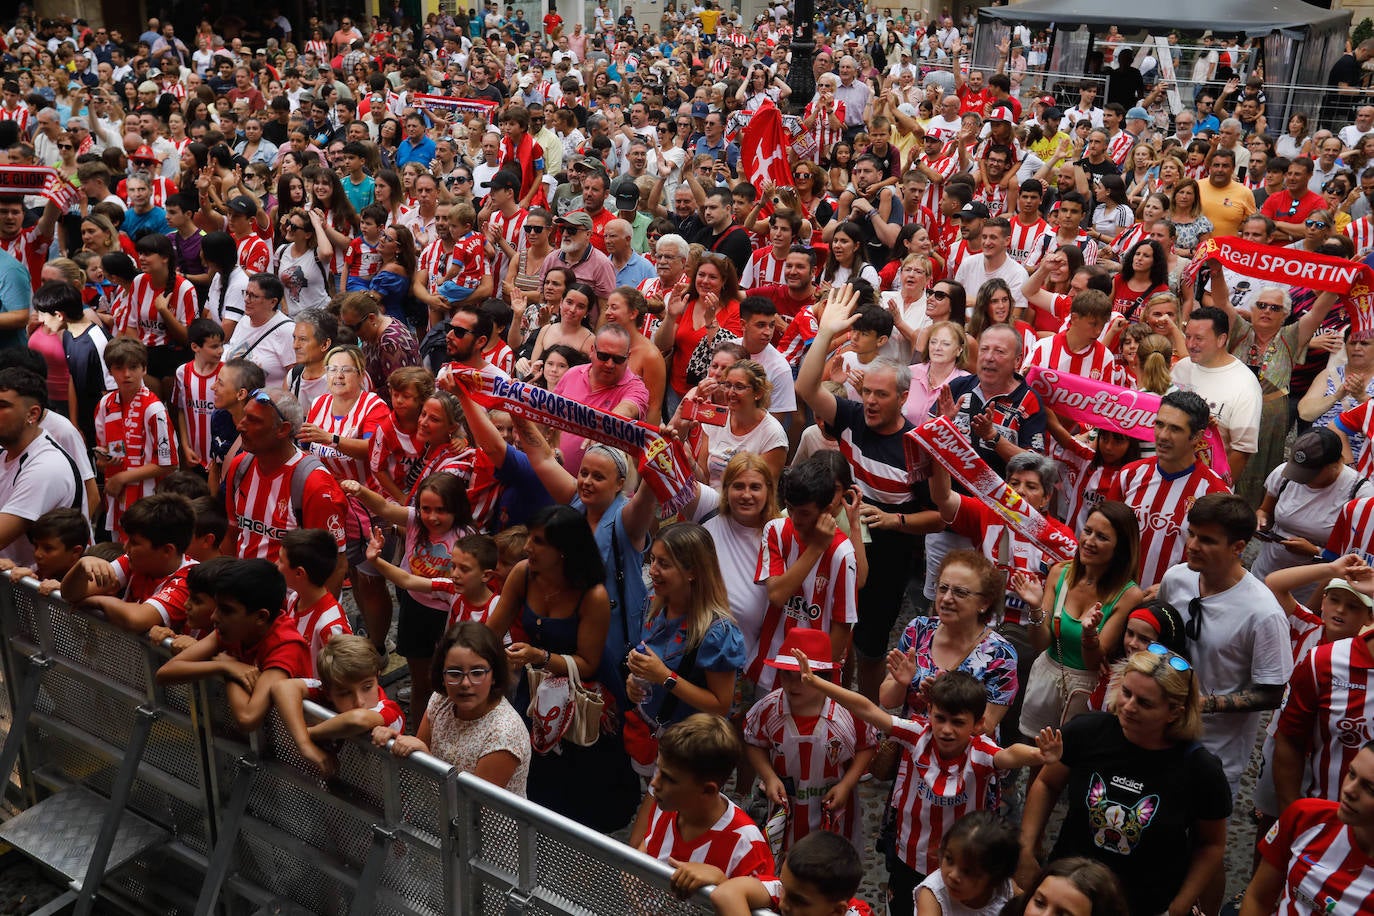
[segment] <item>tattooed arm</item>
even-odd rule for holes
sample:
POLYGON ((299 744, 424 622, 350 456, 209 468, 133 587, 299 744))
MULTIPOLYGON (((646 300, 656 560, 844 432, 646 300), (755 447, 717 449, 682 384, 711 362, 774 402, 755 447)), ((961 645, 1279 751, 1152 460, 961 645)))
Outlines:
POLYGON ((1282 700, 1284 685, 1255 685, 1233 693, 1205 695, 1202 699, 1202 713, 1245 713, 1268 709, 1276 709, 1282 700))

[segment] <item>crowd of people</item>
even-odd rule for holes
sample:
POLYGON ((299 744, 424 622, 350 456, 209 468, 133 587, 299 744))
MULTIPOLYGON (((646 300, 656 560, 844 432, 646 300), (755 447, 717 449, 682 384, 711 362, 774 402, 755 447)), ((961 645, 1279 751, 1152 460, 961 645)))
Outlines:
POLYGON ((711 0, 668 3, 657 29, 603 3, 587 26, 486 5, 412 22, 396 0, 384 15, 148 22, 142 35, 21 10, 1 36, 0 157, 0 212, 0 569, 173 650, 159 681, 222 678, 237 725, 256 730, 274 706, 307 762, 328 777, 339 738, 362 735, 402 756, 421 750, 671 863, 679 893, 710 887, 718 911, 1116 916, 1221 912, 1228 850, 1256 861, 1241 914, 1367 914, 1374 899, 1374 733, 1365 704, 1374 672, 1374 330, 1349 283, 1311 281, 1357 268, 1374 246, 1374 110, 1359 87, 1374 41, 1342 57, 1333 103, 1278 123, 1243 43, 1206 36, 1180 107, 1158 61, 1112 28, 1096 43, 1095 78, 1057 99, 1034 79, 1045 37, 1014 28, 991 73, 969 66, 969 25, 820 3, 811 60, 793 59, 799 26, 782 3, 749 22, 711 0), (771 107, 784 108, 790 183, 762 178, 746 125, 771 107), (685 489, 670 500, 620 428, 653 432, 685 472, 685 489), (1250 851, 1227 833, 1247 770, 1262 840, 1250 851), (878 835, 866 833, 857 793, 870 779, 887 794, 878 835), (855 900, 862 874, 885 869, 885 900, 855 900), (798 99, 789 76, 792 65, 811 67, 815 96, 798 99), (1144 420, 1082 408, 1128 400, 1144 420), (311 722, 306 697, 339 713, 311 722), (404 664, 406 691, 385 692, 404 664))

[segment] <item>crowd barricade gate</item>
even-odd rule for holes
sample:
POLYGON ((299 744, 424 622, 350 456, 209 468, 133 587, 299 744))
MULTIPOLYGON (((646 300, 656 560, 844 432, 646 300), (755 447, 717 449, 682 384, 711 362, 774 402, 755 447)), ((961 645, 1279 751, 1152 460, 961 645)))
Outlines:
MULTIPOLYGON (((97 896, 138 914, 383 914, 387 916, 474 916, 478 914, 566 914, 570 916, 705 916, 713 911, 704 891, 684 902, 671 894, 669 866, 421 752, 400 759, 363 736, 338 743, 338 773, 326 780, 300 754, 275 710, 257 733, 246 737, 236 729, 221 680, 161 687, 154 677, 170 650, 69 607, 58 595, 40 596, 32 579, 17 583, 0 574, 0 667, 3 671, 0 716, 0 770, 15 774, 7 788, 22 813, 0 825, 0 836, 65 880, 71 889, 39 913, 75 906, 78 913, 90 912, 97 896)), ((307 701, 307 720, 327 719, 333 713, 307 701)), ((568 791, 596 791, 594 786, 568 786, 568 791)))

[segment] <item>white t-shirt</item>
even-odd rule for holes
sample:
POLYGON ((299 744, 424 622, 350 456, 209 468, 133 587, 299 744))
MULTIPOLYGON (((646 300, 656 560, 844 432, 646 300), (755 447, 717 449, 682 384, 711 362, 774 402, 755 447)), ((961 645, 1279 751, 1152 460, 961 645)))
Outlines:
POLYGON ((795 411, 797 407, 794 386, 794 381, 790 365, 774 345, 769 344, 762 351, 750 357, 764 368, 772 388, 768 411, 772 414, 785 414, 795 411))
POLYGON ((978 908, 969 907, 953 899, 944 883, 942 873, 937 869, 932 872, 917 886, 914 895, 918 898, 922 888, 929 890, 939 904, 941 916, 996 916, 1007 902, 1015 895, 1015 890, 1010 879, 1005 879, 1000 885, 993 889, 992 896, 986 904, 978 908))
MULTIPOLYGON (((903 321, 915 330, 920 330, 933 323, 926 311, 926 299, 924 295, 910 305, 903 308, 901 291, 889 291, 881 294, 879 303, 883 308, 891 310, 894 306, 901 311, 903 321)), ((909 366, 914 361, 912 344, 901 331, 895 328, 889 338, 879 349, 879 356, 893 359, 909 366)))
POLYGON ((746 451, 762 455, 771 450, 788 445, 786 432, 776 417, 766 413, 761 421, 750 431, 742 435, 737 435, 731 431, 729 420, 723 427, 710 427, 706 432, 709 442, 708 468, 710 475, 710 485, 714 488, 720 488, 726 465, 735 454, 746 451))
MULTIPOLYGON (((1288 620, 1270 590, 1248 571, 1236 585, 1224 592, 1202 598, 1202 622, 1196 639, 1191 640, 1192 662, 1201 694, 1227 694, 1261 685, 1283 685, 1288 682, 1293 666, 1288 620)), ((1201 744, 1220 758, 1234 794, 1256 744, 1261 715, 1259 711, 1248 713, 1221 713, 1204 715, 1201 744)), ((1183 563, 1170 568, 1161 582, 1159 598, 1178 608, 1186 623, 1190 618, 1189 603, 1199 595, 1199 574, 1183 563)))
MULTIPOLYGON (((77 506, 88 516, 88 508, 82 495, 85 489, 78 481, 68 460, 60 446, 48 435, 40 433, 20 455, 10 460, 7 456, 0 459, 0 512, 31 522, 53 509, 77 506)), ((25 533, 20 533, 0 554, 21 566, 32 567, 34 562, 33 546, 25 533)))
POLYGON ((307 308, 326 308, 330 299, 330 290, 315 248, 310 246, 304 254, 298 256, 292 253, 292 246, 287 245, 280 248, 276 261, 276 272, 286 291, 286 303, 288 314, 295 316, 307 308))
POLYGON ((954 139, 958 134, 963 124, 959 119, 948 119, 941 114, 934 117, 929 121, 925 128, 926 133, 939 138, 942 142, 954 139))
POLYGON ((955 278, 967 291, 970 303, 975 299, 982 285, 988 280, 994 278, 1001 278, 1008 284, 1012 297, 1014 310, 1024 309, 1026 304, 1022 288, 1028 278, 1028 273, 1024 267, 1008 255, 1001 266, 994 270, 988 270, 985 264, 985 255, 980 252, 965 258, 959 266, 955 278))
MULTIPOLYGON (((1324 547, 1342 509, 1348 500, 1374 496, 1374 483, 1364 478, 1352 467, 1344 466, 1335 481, 1327 487, 1315 489, 1307 485, 1285 480, 1283 473, 1286 463, 1275 467, 1265 480, 1265 492, 1278 497, 1273 515, 1275 532, 1282 537, 1301 537, 1320 547, 1324 547)), ((1276 570, 1308 565, 1312 559, 1293 552, 1279 544, 1261 541, 1259 553, 1251 568, 1252 574, 1261 581, 1276 570)))
POLYGON ((1242 453, 1255 454, 1258 449, 1258 438, 1263 398, 1258 380, 1245 364, 1234 358, 1221 367, 1208 368, 1197 365, 1189 358, 1184 358, 1173 367, 1172 380, 1179 390, 1196 392, 1208 403, 1220 429, 1224 446, 1242 453))
POLYGON ((95 479, 94 467, 91 462, 87 444, 78 428, 68 418, 48 409, 39 421, 39 427, 53 439, 75 462, 83 482, 95 479))
POLYGON ((287 371, 296 361, 293 345, 294 322, 279 313, 275 313, 261 326, 256 328, 246 319, 239 322, 230 341, 224 348, 223 359, 245 358, 262 368, 266 376, 266 388, 284 388, 287 371))
POLYGON ((756 652, 768 600, 766 584, 754 582, 764 529, 749 528, 734 521, 718 511, 722 508, 722 493, 702 484, 694 521, 699 521, 714 512, 718 513, 702 523, 712 536, 716 549, 716 556, 729 599, 730 609, 745 641, 746 658, 752 658, 756 652))
POLYGON ((229 277, 227 288, 224 287, 224 275, 217 271, 210 283, 205 304, 208 315, 222 325, 228 320, 241 323, 244 318, 244 299, 249 277, 241 267, 236 266, 229 277), (225 290, 221 303, 221 289, 225 290))

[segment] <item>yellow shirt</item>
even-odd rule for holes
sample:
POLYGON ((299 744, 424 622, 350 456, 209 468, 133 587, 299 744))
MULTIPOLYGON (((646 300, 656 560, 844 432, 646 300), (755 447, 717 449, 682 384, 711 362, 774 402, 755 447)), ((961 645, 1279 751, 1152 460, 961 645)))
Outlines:
POLYGON ((1069 139, 1068 135, 1061 130, 1051 137, 1045 137, 1030 146, 1030 150, 1039 158, 1048 162, 1053 156, 1061 141, 1069 139))
POLYGON ((717 30, 717 24, 719 19, 722 14, 720 10, 710 9, 705 9, 698 14, 701 20, 703 33, 707 35, 715 35, 717 30))
POLYGON ((1199 198, 1202 212, 1212 224, 1214 236, 1236 236, 1243 221, 1258 212, 1252 192, 1241 184, 1234 181, 1222 188, 1217 188, 1206 178, 1199 182, 1199 198))

